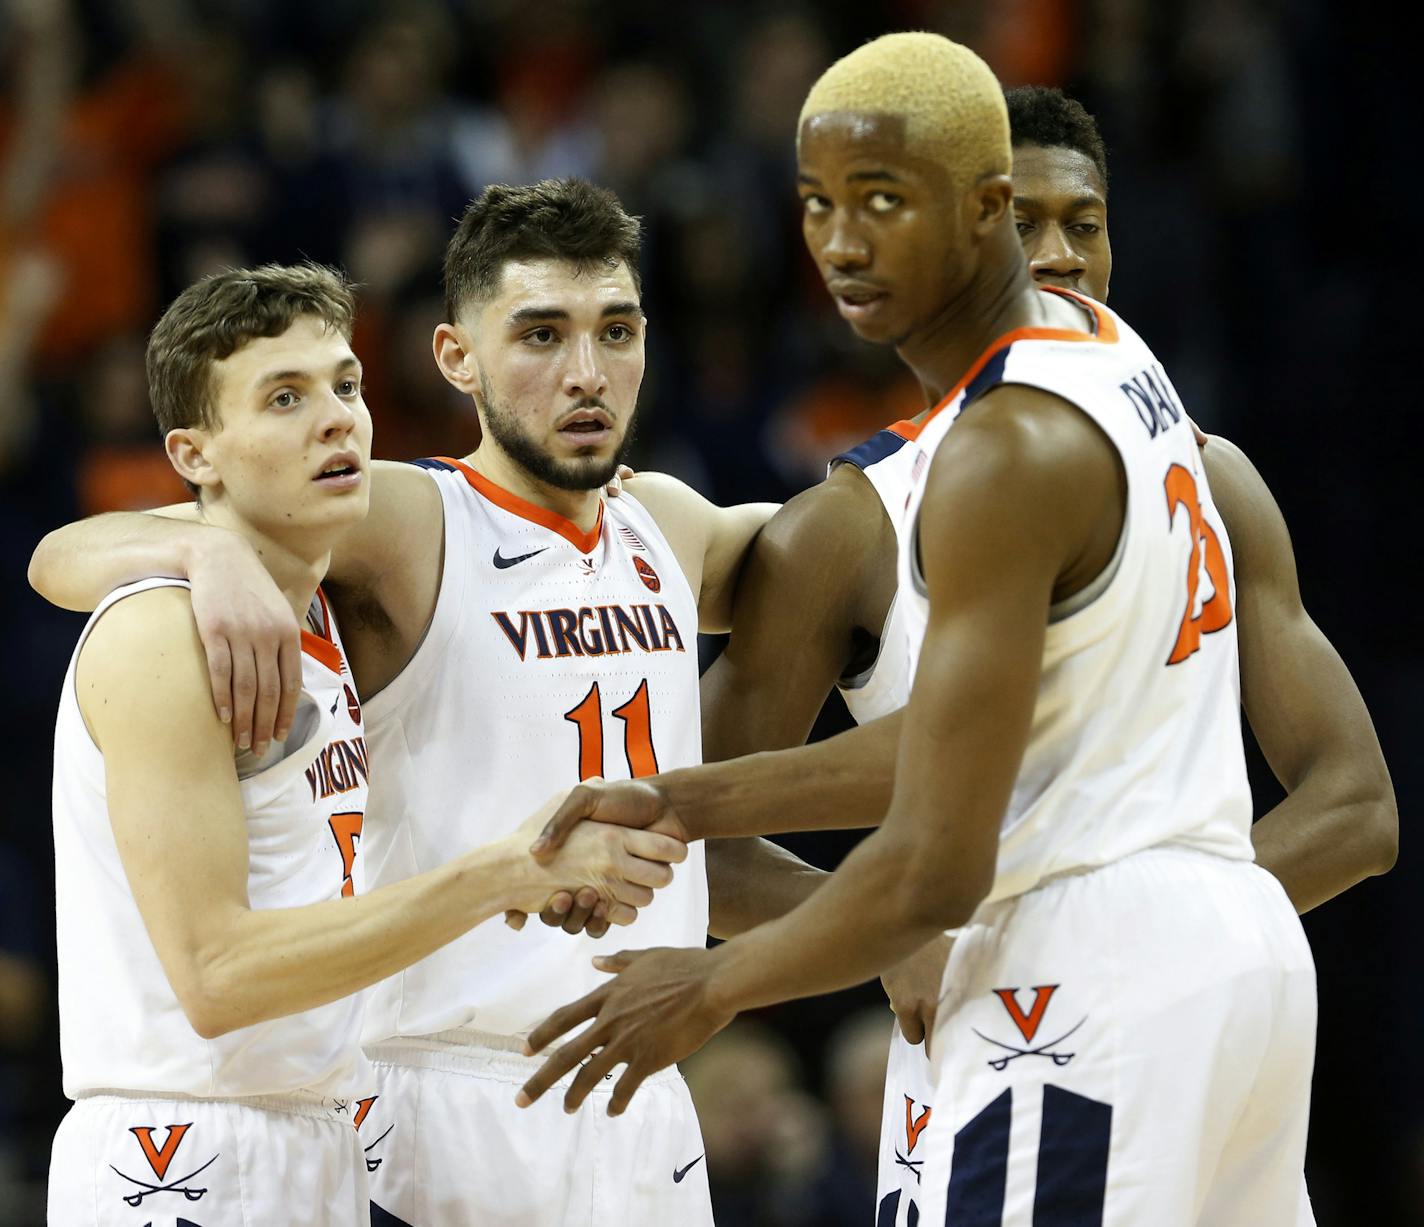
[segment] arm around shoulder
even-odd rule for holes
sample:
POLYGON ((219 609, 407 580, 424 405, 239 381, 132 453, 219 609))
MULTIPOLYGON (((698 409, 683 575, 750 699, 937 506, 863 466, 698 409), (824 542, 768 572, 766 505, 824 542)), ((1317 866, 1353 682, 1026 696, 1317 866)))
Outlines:
POLYGON ((647 507, 668 540, 698 600, 701 632, 722 634, 730 627, 734 592, 744 560, 759 531, 778 509, 775 503, 747 503, 725 508, 715 505, 680 480, 658 473, 641 473, 624 483, 624 489, 647 507))
POLYGON ((92 611, 108 592, 119 586, 152 576, 187 578, 197 552, 206 546, 219 548, 235 534, 203 524, 196 504, 188 503, 161 508, 150 512, 122 512, 102 514, 68 524, 47 534, 35 549, 28 568, 28 582, 45 599, 59 607, 84 612, 92 611))

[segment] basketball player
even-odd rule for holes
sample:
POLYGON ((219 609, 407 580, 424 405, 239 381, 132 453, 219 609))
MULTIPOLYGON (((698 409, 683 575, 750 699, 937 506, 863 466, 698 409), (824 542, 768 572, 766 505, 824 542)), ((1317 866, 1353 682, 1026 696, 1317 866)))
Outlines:
POLYGON ((262 756, 235 751, 213 709, 187 581, 153 578, 118 588, 100 602, 81 637, 64 683, 56 731, 54 811, 62 1053, 66 1094, 76 1101, 55 1137, 48 1214, 52 1224, 146 1224, 166 1210, 188 1210, 208 1226, 368 1222, 367 1168, 351 1121, 358 1097, 371 1095, 375 1077, 360 1049, 363 989, 509 906, 541 906, 555 890, 594 883, 632 906, 646 903, 686 850, 664 835, 630 846, 608 826, 574 856, 549 870, 537 865, 517 837, 506 837, 405 882, 365 893, 360 851, 369 767, 361 713, 338 631, 318 586, 333 545, 367 513, 371 424, 349 340, 354 307, 349 286, 325 268, 268 266, 209 277, 179 295, 155 328, 147 351, 151 396, 172 464, 199 496, 192 517, 248 545, 303 622, 301 699, 289 735, 262 756))
MULTIPOLYGON (((837 685, 854 719, 863 723, 905 705, 910 684, 903 645, 905 601, 896 597, 895 527, 908 493, 921 417, 886 429, 833 461, 827 481, 789 501, 760 535, 741 580, 728 649, 704 676, 704 751, 710 761, 802 742, 828 690, 837 685), (796 669, 781 666, 794 654, 796 669)), ((1389 778, 1367 711, 1346 667, 1301 606, 1290 540, 1270 492, 1239 448, 1215 438, 1202 459, 1233 546, 1244 705, 1253 730, 1290 796, 1251 827, 1257 862, 1275 874, 1302 913, 1394 861, 1398 823, 1389 778)), ((1096 122, 1080 105, 1053 88, 1025 87, 1005 92, 1012 141, 1015 221, 1037 284, 1065 286, 1106 302, 1112 262, 1107 223, 1107 161, 1096 122)), ((925 1130, 933 1126, 931 1065, 921 1040, 932 1028, 949 939, 939 937, 883 978, 898 1016, 887 1075, 877 1199, 884 1224, 907 1222, 919 1190, 925 1130)), ((716 840, 707 847, 713 933, 725 938, 782 915, 808 896, 825 876, 763 840, 716 840)))
POLYGON ((1007 116, 994 77, 972 53, 934 35, 890 35, 838 62, 816 84, 803 110, 798 151, 807 238, 843 315, 863 338, 894 345, 938 404, 919 432, 900 547, 900 589, 915 680, 908 710, 822 744, 632 785, 581 786, 549 828, 544 847, 581 814, 634 822, 675 819, 685 836, 763 832, 766 810, 823 806, 822 825, 875 801, 900 724, 892 803, 883 825, 796 911, 712 950, 635 952, 599 960, 618 979, 555 1014, 530 1037, 535 1051, 586 1019, 594 1023, 556 1051, 519 1097, 529 1103, 581 1061, 566 1106, 625 1063, 609 1109, 622 1110, 645 1075, 697 1046, 742 1009, 857 983, 947 928, 967 926, 954 946, 936 1028, 937 1118, 923 1161, 927 1220, 999 1222, 1003 1215, 1116 1223, 1309 1223, 1302 1171, 1314 1026, 1314 971, 1298 920, 1278 880, 1251 863, 1250 808, 1237 715, 1235 619, 1229 549, 1185 414, 1161 366, 1121 319, 1073 291, 1034 289, 1013 226, 1007 116))
MULTIPOLYGON (((770 508, 716 509, 680 483, 652 473, 626 482, 623 497, 605 503, 600 493, 626 442, 644 369, 644 320, 637 281, 638 227, 610 193, 575 180, 489 189, 468 208, 446 251, 447 320, 434 331, 435 358, 447 379, 474 400, 483 440, 470 457, 372 466, 371 515, 334 549, 327 583, 366 702, 367 737, 377 766, 362 846, 371 882, 397 881, 448 859, 452 851, 504 836, 555 787, 594 776, 627 777, 700 761, 696 631, 726 629, 737 567, 770 508)), ((566 1116, 552 1101, 536 1120, 513 1111, 511 1091, 537 1068, 522 1052, 528 1030, 572 991, 595 985, 591 938, 542 929, 518 934, 499 924, 482 926, 372 993, 365 1036, 378 1073, 377 1098, 361 1118, 362 1137, 373 1138, 373 1220, 436 1227, 461 1223, 711 1222, 700 1136, 687 1090, 674 1070, 659 1083, 638 1114, 611 1127, 602 1112, 566 1116)), ((61 603, 85 603, 102 584, 155 571, 188 574, 186 559, 216 549, 211 532, 145 516, 109 516, 68 527, 50 541, 37 586, 61 603)), ((686 945, 706 940, 706 885, 700 846, 636 923, 640 940, 686 945)), ((204 588, 223 595, 262 588, 263 576, 229 558, 223 579, 204 588)))

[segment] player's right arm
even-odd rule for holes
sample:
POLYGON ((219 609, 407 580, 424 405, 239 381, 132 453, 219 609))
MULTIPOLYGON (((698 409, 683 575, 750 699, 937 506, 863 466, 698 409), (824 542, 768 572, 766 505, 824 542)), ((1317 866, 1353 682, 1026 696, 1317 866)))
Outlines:
POLYGON ((535 911, 555 890, 592 886, 625 907, 647 906, 654 889, 672 880, 670 864, 684 859, 685 847, 666 836, 644 831, 636 844, 623 839, 634 832, 594 829, 570 858, 539 868, 527 854, 530 824, 500 841, 457 857, 438 869, 362 895, 292 908, 253 910, 247 895, 248 851, 246 824, 229 738, 211 706, 203 649, 196 635, 187 591, 167 587, 135 595, 117 604, 93 627, 75 672, 81 712, 104 757, 107 797, 114 838, 137 906, 174 992, 197 1033, 209 1038, 247 1025, 325 1004, 381 980, 507 907, 535 911))
MULTIPOLYGON (((231 721, 233 743, 262 753, 271 738, 286 739, 300 688, 299 626, 290 606, 251 547, 238 533, 206 523, 196 502, 140 513, 111 513, 77 521, 49 533, 34 550, 28 579, 37 592, 60 607, 88 612, 116 587, 152 576, 184 577, 193 585, 193 609, 207 657, 213 700, 223 721, 231 721)), ((425 473, 406 465, 377 461, 372 464, 370 514, 347 532, 333 551, 326 580, 379 630, 371 635, 354 626, 344 635, 361 694, 369 696, 392 678, 425 631, 438 590, 443 521, 438 491, 425 473)))
MULTIPOLYGON (((895 533, 873 487, 856 468, 841 465, 825 482, 790 499, 761 531, 744 566, 736 590, 729 644, 702 680, 703 757, 710 762, 803 744, 826 698, 863 642, 880 630, 894 590, 895 533)), ((825 874, 762 838, 711 840, 706 849, 710 902, 710 933, 723 939, 788 913, 818 887, 825 874)), ((867 826, 880 818, 876 812, 867 816, 867 826)))
POLYGON ((1226 524, 1233 550, 1243 703, 1254 735, 1288 797, 1254 824, 1252 834, 1258 862, 1279 878, 1298 911, 1305 912, 1370 876, 1387 872, 1395 862, 1398 842, 1398 812, 1388 770, 1365 703, 1341 657, 1303 607, 1290 535, 1279 509, 1263 479, 1242 451, 1226 439, 1214 438, 1202 453, 1214 501, 1226 524))

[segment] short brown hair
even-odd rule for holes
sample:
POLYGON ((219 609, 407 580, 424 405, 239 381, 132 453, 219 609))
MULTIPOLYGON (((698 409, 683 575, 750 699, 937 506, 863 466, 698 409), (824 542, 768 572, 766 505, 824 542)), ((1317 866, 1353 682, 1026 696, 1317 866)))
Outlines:
POLYGON ((636 289, 641 290, 638 262, 641 243, 639 220, 626 212, 613 192, 574 177, 521 186, 491 185, 468 205, 446 249, 444 268, 447 321, 454 324, 461 307, 497 292, 505 263, 514 259, 557 258, 582 266, 627 264, 636 289))
POLYGON ((230 269, 204 278, 182 292, 168 307, 150 335, 145 357, 151 403, 161 434, 180 428, 218 427, 212 366, 254 339, 281 336, 300 316, 316 316, 350 342, 355 313, 353 287, 339 271, 309 263, 293 266, 269 264, 253 269, 230 269))

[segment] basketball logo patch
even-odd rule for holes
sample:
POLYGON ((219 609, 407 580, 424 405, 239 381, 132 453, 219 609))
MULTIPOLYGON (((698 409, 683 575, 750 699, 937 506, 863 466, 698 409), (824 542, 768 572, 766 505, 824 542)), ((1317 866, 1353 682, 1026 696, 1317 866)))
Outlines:
POLYGON ((661 589, 661 582, 654 568, 640 557, 633 557, 633 563, 636 571, 643 584, 653 593, 659 593, 661 589))
POLYGON ((359 725, 361 721, 361 709, 356 696, 351 687, 347 684, 344 688, 345 697, 348 713, 352 722, 359 725))

